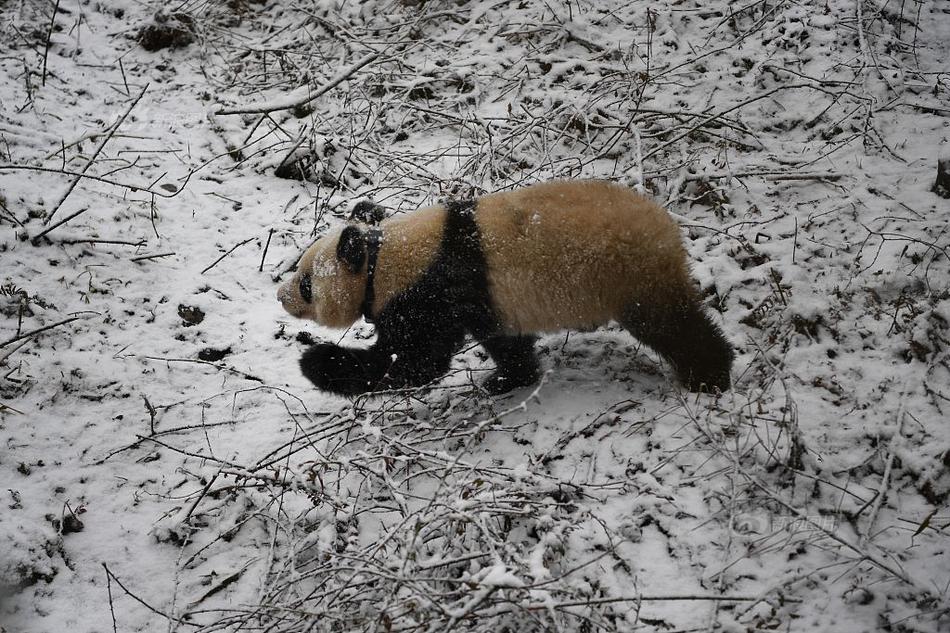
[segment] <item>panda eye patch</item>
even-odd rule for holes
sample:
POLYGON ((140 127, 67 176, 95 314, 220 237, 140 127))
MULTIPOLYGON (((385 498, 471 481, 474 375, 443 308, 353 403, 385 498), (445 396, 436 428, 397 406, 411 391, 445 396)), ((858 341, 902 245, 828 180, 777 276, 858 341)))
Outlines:
POLYGON ((299 283, 299 291, 302 299, 307 303, 311 303, 312 299, 312 289, 311 276, 308 274, 302 276, 299 283))

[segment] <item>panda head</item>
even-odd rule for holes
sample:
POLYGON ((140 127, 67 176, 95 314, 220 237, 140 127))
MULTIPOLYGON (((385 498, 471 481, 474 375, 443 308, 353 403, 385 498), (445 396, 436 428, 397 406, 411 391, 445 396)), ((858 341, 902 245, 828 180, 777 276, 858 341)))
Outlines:
POLYGON ((296 274, 279 288, 277 296, 287 312, 296 318, 307 318, 327 327, 346 328, 360 318, 366 287, 366 239, 364 231, 358 226, 350 225, 342 229, 334 231, 318 239, 301 257, 296 274))

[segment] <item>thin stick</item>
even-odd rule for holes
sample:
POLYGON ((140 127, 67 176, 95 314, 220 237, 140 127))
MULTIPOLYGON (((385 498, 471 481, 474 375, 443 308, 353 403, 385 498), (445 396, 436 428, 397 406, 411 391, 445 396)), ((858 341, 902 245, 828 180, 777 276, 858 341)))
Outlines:
POLYGON ((211 477, 200 493, 191 505, 182 521, 182 524, 189 525, 190 519, 195 510, 201 501, 208 493, 222 471, 222 467, 219 467, 218 471, 211 477))
POLYGON ((143 394, 142 396, 144 401, 145 406, 149 414, 150 418, 150 432, 153 436, 155 433, 155 421, 157 413, 155 408, 149 401, 147 397, 143 394))
MULTIPOLYGON (((175 621, 173 618, 152 606, 126 588, 120 580, 109 569, 104 561, 102 564, 108 576, 118 584, 126 594, 155 614, 160 616, 170 621, 175 621)), ((181 624, 187 624, 196 628, 198 625, 185 622, 181 624)))
POLYGON ((4 352, 0 353, 0 366, 14 353, 26 345, 28 341, 24 341, 11 349, 4 352))
MULTIPOLYGON (((113 629, 114 633, 117 633, 117 622, 114 609, 114 604, 112 591, 111 586, 111 575, 106 567, 107 583, 107 590, 112 621, 113 625, 113 629)), ((103 563, 103 564, 105 568, 105 564, 103 563)))
POLYGON ((41 239, 49 233, 59 227, 63 225, 82 214, 88 211, 89 207, 83 207, 55 224, 49 227, 40 233, 33 237, 32 237, 30 241, 33 246, 38 246, 41 239))
POLYGON ((40 333, 72 322, 80 319, 83 317, 75 316, 53 324, 39 328, 23 334, 14 337, 0 344, 0 348, 1 348, 23 339, 30 338, 40 333))
POLYGON ((0 411, 11 411, 19 415, 26 415, 22 412, 4 403, 0 402, 0 411))
POLYGON ((181 358, 168 358, 148 356, 143 356, 144 359, 164 362, 169 363, 175 362, 200 364, 209 366, 219 370, 224 370, 242 377, 248 380, 260 383, 265 383, 262 379, 253 375, 241 371, 222 363, 218 363, 199 359, 181 358))
POLYGON ((254 240, 254 238, 249 238, 232 247, 231 249, 222 255, 216 260, 211 264, 203 270, 201 272, 202 275, 215 266, 221 261, 233 252, 238 248, 254 240))
POLYGON ((131 93, 129 87, 127 79, 121 57, 118 60, 120 70, 125 88, 127 96, 131 97, 131 93))
POLYGON ((905 377, 901 392, 895 426, 893 433, 890 439, 885 467, 877 493, 873 498, 871 511, 864 528, 860 533, 859 546, 864 547, 870 542, 872 530, 878 514, 887 494, 896 453, 900 451, 901 446, 903 422, 905 414, 905 405, 907 378, 905 377))
MULTIPOLYGON (((719 172, 695 174, 688 174, 683 181, 718 180, 728 178, 738 178, 760 176, 774 181, 795 180, 822 180, 835 181, 841 179, 845 175, 834 172, 794 172, 770 170, 748 170, 732 172, 719 172)), ((648 175, 647 179, 657 177, 659 173, 655 172, 648 175)))
POLYGON ((259 272, 263 272, 263 267, 271 240, 275 229, 271 228, 269 231, 268 236, 262 256, 259 268, 259 272))
POLYGON ((859 546, 853 544, 833 531, 826 528, 810 516, 786 502, 753 476, 743 471, 741 474, 753 485, 758 488, 774 501, 799 518, 841 545, 855 553, 861 558, 896 577, 910 586, 920 589, 929 595, 931 589, 906 575, 903 571, 890 565, 882 559, 864 550, 859 546))
POLYGON ((172 256, 176 254, 176 252, 167 252, 163 253, 159 253, 150 255, 139 256, 131 258, 130 261, 136 262, 172 256))
POLYGON ((745 100, 739 103, 707 116, 697 123, 691 126, 684 131, 678 134, 669 140, 656 147, 643 156, 643 160, 647 160, 661 151, 676 143, 690 134, 712 122, 734 111, 742 108, 753 103, 767 98, 774 94, 786 90, 790 90, 802 88, 809 88, 817 90, 821 90, 821 88, 810 84, 799 83, 780 86, 745 100))
MULTIPOLYGON (((31 165, 0 164, 0 171, 10 170, 15 171, 33 171, 47 173, 53 173, 68 176, 72 176, 78 179, 87 179, 99 182, 113 186, 121 187, 136 192, 140 191, 164 198, 173 198, 180 194, 184 187, 184 183, 178 191, 172 193, 168 193, 161 191, 154 191, 145 186, 123 183, 100 176, 85 173, 82 171, 77 172, 59 168, 54 168, 31 165)), ((186 182, 197 170, 190 170, 186 177, 186 182)))
POLYGON ((51 40, 51 36, 59 6, 60 0, 56 0, 47 33, 44 50, 41 86, 45 86, 45 82, 47 73, 47 64, 48 52, 51 40))
POLYGON ((144 95, 150 84, 146 84, 138 95, 121 116, 108 130, 76 177, 74 177, 72 181, 65 191, 53 207, 51 212, 44 222, 44 224, 48 224, 81 179, 82 175, 92 166, 99 154, 136 105, 144 95))
POLYGON ((317 90, 302 98, 297 97, 284 101, 280 101, 227 109, 223 108, 217 110, 213 114, 220 115, 249 114, 259 114, 301 107, 315 100, 350 77, 354 73, 378 58, 381 53, 375 52, 365 56, 350 66, 344 69, 317 90))
POLYGON ((147 241, 143 239, 134 242, 125 240, 98 239, 90 238, 86 239, 80 238, 60 239, 59 244, 82 244, 80 243, 97 244, 124 245, 138 247, 146 246, 147 241))
POLYGON ((13 213, 4 203, 1 197, 0 200, 0 207, 4 211, 5 215, 1 216, 0 217, 6 217, 19 226, 23 227, 24 225, 13 213))

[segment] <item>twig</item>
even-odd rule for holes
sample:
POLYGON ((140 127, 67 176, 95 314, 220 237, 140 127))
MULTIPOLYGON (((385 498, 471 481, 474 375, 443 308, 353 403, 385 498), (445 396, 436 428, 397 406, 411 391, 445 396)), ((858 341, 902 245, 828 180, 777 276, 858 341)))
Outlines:
POLYGON ((169 358, 148 356, 144 356, 145 359, 169 363, 174 362, 201 364, 210 366, 220 370, 224 370, 238 375, 248 380, 256 382, 263 383, 264 381, 260 378, 233 368, 227 365, 199 359, 179 358, 169 358))
POLYGON ((150 417, 150 432, 153 436, 155 433, 155 421, 157 413, 156 409, 149 401, 147 397, 143 394, 143 400, 150 417))
POLYGON ((114 633, 117 633, 117 622, 115 614, 113 597, 111 585, 111 575, 108 569, 105 565, 103 562, 107 577, 107 592, 109 601, 110 611, 112 619, 114 633))
POLYGON ((195 500, 191 505, 183 518, 182 523, 190 526, 190 519, 194 511, 201 501, 208 493, 216 480, 221 473, 223 468, 219 467, 218 471, 211 477, 195 500))
POLYGON ((753 476, 744 471, 740 471, 747 480, 762 491, 771 499, 792 513, 801 520, 807 523, 830 538, 874 565, 887 572, 909 585, 918 589, 929 595, 932 589, 907 576, 902 570, 895 568, 880 558, 866 551, 859 546, 853 544, 797 508, 788 503, 753 476))
POLYGON ((72 322, 84 318, 79 316, 74 316, 50 325, 42 327, 14 337, 0 344, 0 348, 1 348, 23 339, 30 338, 40 333, 72 322))
POLYGON ((238 248, 254 240, 254 238, 249 238, 232 247, 232 248, 222 255, 211 264, 201 271, 202 275, 215 266, 221 261, 233 252, 238 248))
POLYGON ((126 91, 126 96, 131 97, 131 93, 122 61, 121 56, 118 60, 120 71, 123 81, 124 86, 126 91))
POLYGON ((3 213, 0 217, 5 217, 10 220, 18 226, 23 227, 24 223, 20 221, 8 207, 4 204, 4 200, 0 196, 0 209, 2 209, 3 213))
POLYGON ((126 588, 122 582, 112 573, 105 562, 101 562, 107 574, 107 576, 114 580, 127 595, 146 608, 150 611, 168 620, 181 624, 185 624, 196 628, 198 625, 192 623, 179 621, 149 604, 126 588))
MULTIPOLYGON (((233 421, 224 421, 226 422, 206 423, 179 426, 157 431, 152 435, 147 437, 161 437, 193 430, 206 430, 213 427, 232 425, 233 421)), ((116 455, 123 452, 136 448, 143 443, 146 439, 139 439, 127 445, 111 451, 104 457, 96 461, 94 465, 101 465, 116 455)))
POLYGON ((668 147, 676 143, 690 134, 727 114, 760 100, 765 99, 781 91, 803 88, 807 88, 826 92, 826 90, 810 84, 799 83, 781 86, 772 89, 702 118, 699 122, 691 126, 684 131, 646 153, 642 159, 646 160, 668 147))
POLYGON ((317 90, 302 97, 293 97, 283 100, 277 100, 273 102, 234 108, 221 108, 215 111, 215 115, 256 114, 267 113, 280 110, 291 109, 304 106, 320 97, 327 92, 349 78, 353 74, 379 57, 381 53, 375 52, 365 56, 350 66, 341 71, 317 90))
POLYGON ((84 243, 91 244, 99 244, 122 245, 137 247, 141 247, 146 245, 147 241, 143 239, 136 241, 121 240, 85 238, 72 238, 68 239, 57 240, 59 244, 80 244, 84 243))
POLYGON ((259 268, 259 272, 262 272, 264 264, 271 240, 275 230, 274 228, 270 228, 268 234, 265 246, 262 256, 259 268))
POLYGON ((44 87, 47 73, 47 61, 53 28, 55 24, 55 20, 58 10, 60 0, 56 0, 50 21, 46 37, 43 56, 43 62, 41 84, 44 87))
MULTIPOLYGON (((755 177, 760 176, 774 181, 795 180, 824 180, 835 181, 841 179, 845 175, 833 172, 793 172, 763 169, 765 170, 752 170, 729 172, 720 172, 693 174, 687 175, 684 180, 689 181, 716 180, 730 178, 755 177)), ((648 179, 660 174, 650 174, 648 179)))
POLYGON ((84 207, 71 214, 64 218, 55 224, 47 228, 30 239, 31 244, 34 246, 38 246, 42 238, 57 228, 67 223, 90 209, 88 207, 84 207))
POLYGON ((7 358, 27 344, 29 342, 24 340, 23 342, 7 351, 0 353, 0 366, 5 362, 7 358))
MULTIPOLYGON (((77 179, 87 179, 102 183, 127 189, 133 192, 138 192, 140 191, 164 198, 173 198, 179 195, 184 189, 184 184, 176 192, 170 193, 159 191, 154 191, 145 186, 129 184, 116 181, 100 176, 84 173, 84 171, 73 171, 65 169, 28 165, 0 164, 0 171, 33 171, 45 173, 53 173, 68 176, 72 176, 77 179)), ((189 171, 186 177, 186 182, 198 170, 196 169, 189 171)), ((208 160, 202 167, 212 161, 208 160)))
POLYGON ((860 535, 859 543, 863 548, 869 543, 872 530, 881 506, 887 494, 895 456, 899 451, 902 440, 903 422, 905 414, 905 404, 907 380, 906 376, 901 391, 895 427, 888 446, 888 452, 884 470, 878 490, 873 499, 871 510, 864 528, 860 535))
POLYGON ((11 406, 4 403, 0 402, 0 411, 11 411, 19 415, 25 415, 23 412, 11 406))
POLYGON ((130 261, 137 262, 166 257, 173 256, 177 253, 175 252, 165 252, 161 253, 139 256, 131 258, 130 257, 130 261))
POLYGON ((53 217, 79 182, 87 170, 92 166, 99 154, 104 148, 114 134, 144 95, 150 84, 146 84, 142 89, 138 96, 132 101, 128 107, 116 122, 109 128, 80 171, 74 178, 65 191, 53 207, 50 213, 45 220, 43 224, 49 224, 53 217))

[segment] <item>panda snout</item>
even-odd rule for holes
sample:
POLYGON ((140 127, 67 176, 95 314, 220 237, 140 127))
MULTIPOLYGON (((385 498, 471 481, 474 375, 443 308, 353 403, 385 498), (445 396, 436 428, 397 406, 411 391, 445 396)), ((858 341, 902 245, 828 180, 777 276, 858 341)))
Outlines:
POLYGON ((285 309, 289 312, 291 312, 291 307, 294 303, 294 299, 291 284, 285 283, 278 288, 277 293, 277 298, 285 309))

